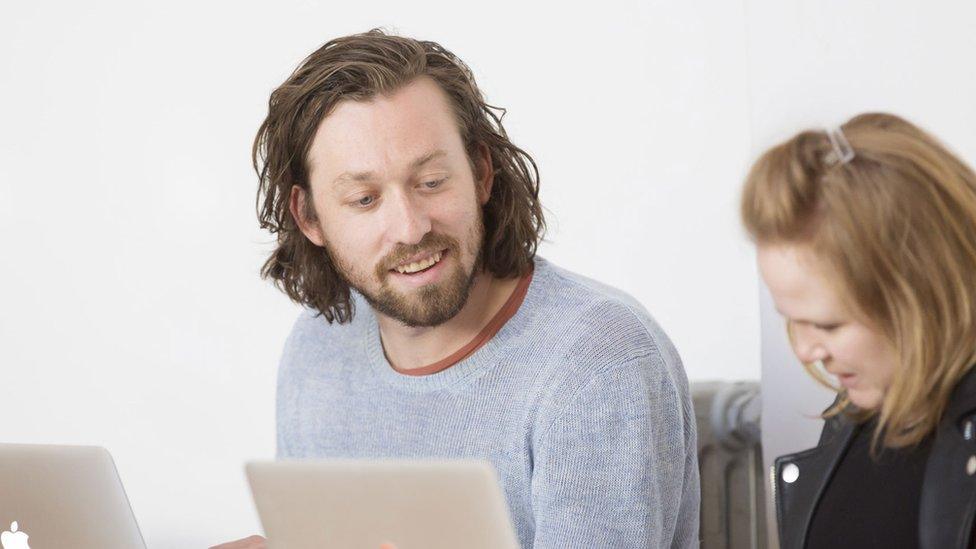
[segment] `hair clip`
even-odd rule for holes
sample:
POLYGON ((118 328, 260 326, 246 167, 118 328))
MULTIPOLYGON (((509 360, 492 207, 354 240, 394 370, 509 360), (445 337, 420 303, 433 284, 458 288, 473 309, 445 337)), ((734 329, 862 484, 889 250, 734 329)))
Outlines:
POLYGON ((843 165, 851 161, 855 156, 854 151, 844 135, 840 127, 837 127, 825 130, 832 147, 832 151, 825 156, 825 161, 830 167, 839 164, 843 165))

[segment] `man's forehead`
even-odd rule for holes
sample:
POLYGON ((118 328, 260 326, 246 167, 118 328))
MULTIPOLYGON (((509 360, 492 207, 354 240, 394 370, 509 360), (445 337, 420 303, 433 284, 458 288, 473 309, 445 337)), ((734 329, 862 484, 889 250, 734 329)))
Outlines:
POLYGON ((343 101, 319 124, 308 154, 309 167, 316 175, 330 180, 345 174, 352 176, 374 171, 414 167, 448 155, 456 149, 463 149, 460 133, 447 99, 435 83, 422 80, 408 85, 390 96, 379 96, 366 101, 343 101))

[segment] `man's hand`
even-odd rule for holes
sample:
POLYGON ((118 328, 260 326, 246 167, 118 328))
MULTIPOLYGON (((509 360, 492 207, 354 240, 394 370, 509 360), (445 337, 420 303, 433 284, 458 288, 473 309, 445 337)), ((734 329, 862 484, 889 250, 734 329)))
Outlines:
POLYGON ((266 539, 258 535, 254 535, 249 537, 211 547, 210 549, 266 549, 266 539))

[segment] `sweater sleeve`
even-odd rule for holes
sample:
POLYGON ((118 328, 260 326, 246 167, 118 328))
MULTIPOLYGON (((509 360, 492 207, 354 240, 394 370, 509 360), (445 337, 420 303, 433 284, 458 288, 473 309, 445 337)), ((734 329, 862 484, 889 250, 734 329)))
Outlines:
POLYGON ((538 440, 534 454, 532 486, 533 514, 536 522, 534 549, 613 547, 619 549, 633 548, 698 547, 699 488, 693 417, 687 417, 691 410, 686 390, 671 378, 660 355, 655 353, 609 368, 594 375, 565 405, 538 440))

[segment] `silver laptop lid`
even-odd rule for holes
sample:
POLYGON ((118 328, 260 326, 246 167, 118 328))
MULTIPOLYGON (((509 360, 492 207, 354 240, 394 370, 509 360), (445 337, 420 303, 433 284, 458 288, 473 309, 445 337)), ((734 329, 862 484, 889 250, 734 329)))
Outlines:
POLYGON ((258 511, 271 549, 377 549, 391 545, 399 549, 518 549, 518 545, 506 503, 493 468, 489 463, 476 461, 288 461, 247 463, 246 470, 258 511))
POLYGON ((70 547, 74 549, 129 549, 145 547, 112 458, 106 450, 100 447, 10 444, 0 443, 0 539, 6 549, 38 549, 70 547))

